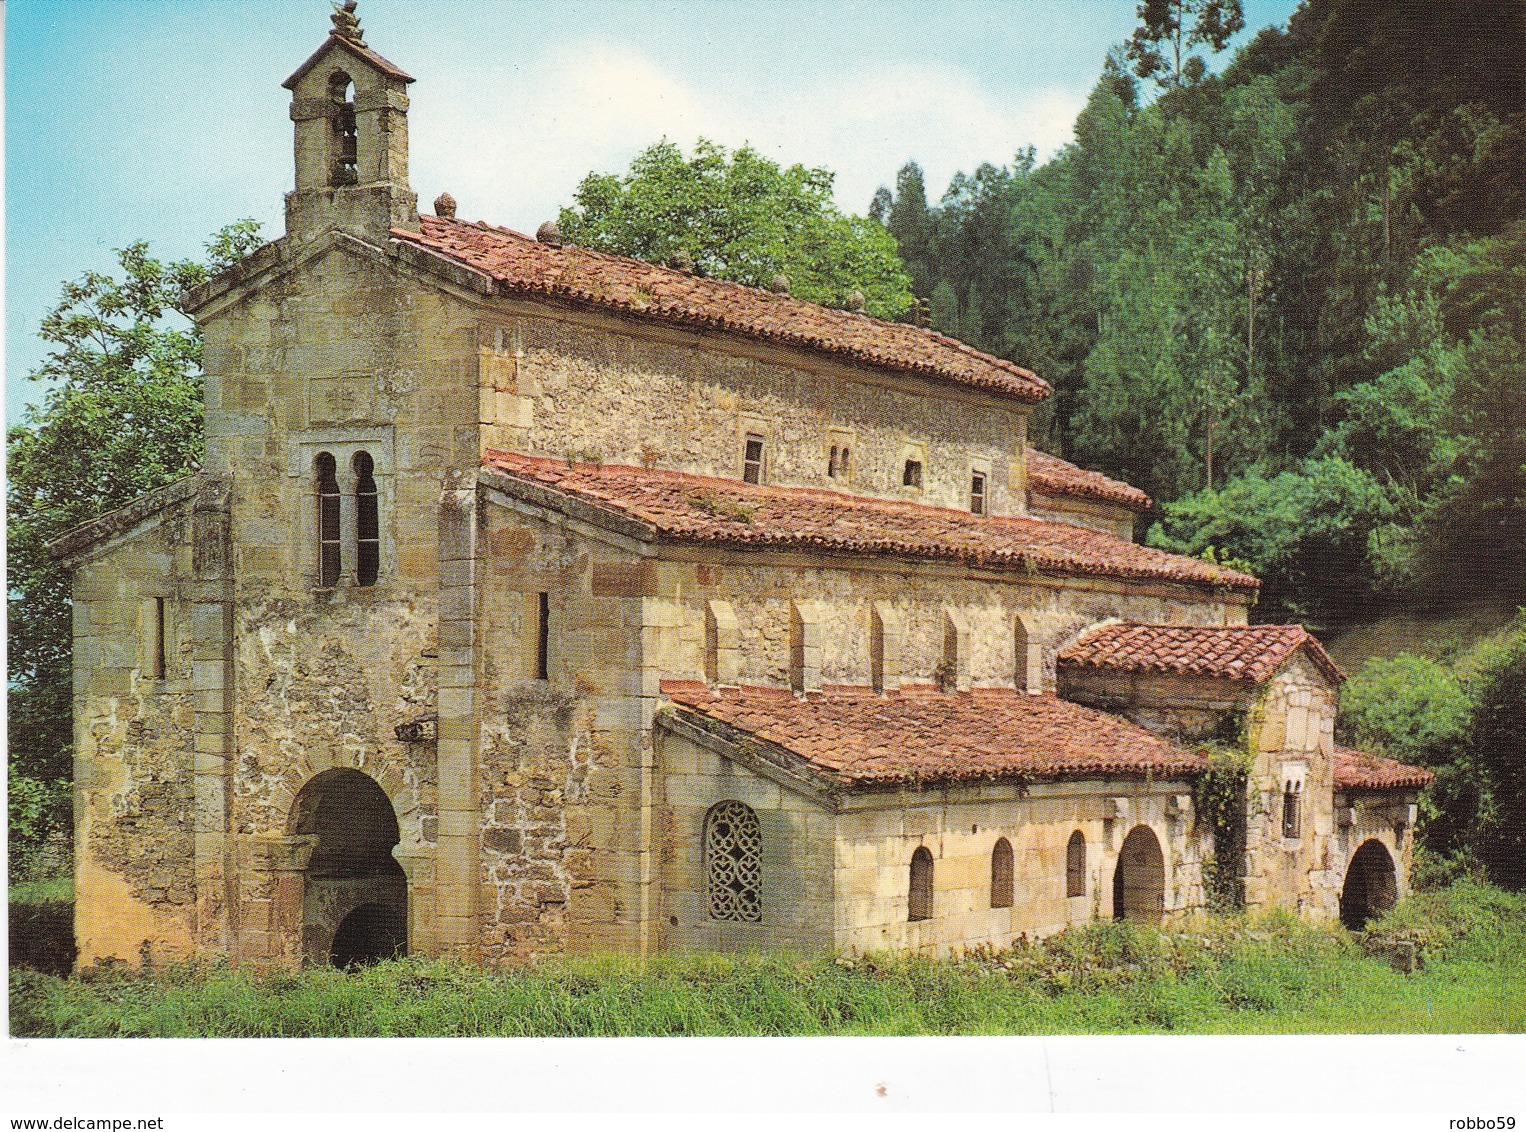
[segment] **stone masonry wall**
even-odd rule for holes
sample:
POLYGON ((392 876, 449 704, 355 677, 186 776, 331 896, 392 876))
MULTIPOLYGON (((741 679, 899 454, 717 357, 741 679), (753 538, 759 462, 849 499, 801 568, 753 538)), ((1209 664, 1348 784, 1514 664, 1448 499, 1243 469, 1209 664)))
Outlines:
POLYGON ((655 691, 643 697, 643 580, 651 573, 629 553, 560 525, 539 522, 490 501, 484 512, 485 563, 481 602, 484 700, 480 777, 483 820, 484 954, 509 959, 557 950, 639 950, 650 924, 653 879, 650 855, 651 751, 650 727, 655 691), (547 594, 546 679, 536 676, 541 593, 547 594))
POLYGON ((1127 541, 1133 541, 1135 514, 1127 508, 1112 506, 1092 501, 1050 495, 1029 491, 1027 512, 1032 518, 1060 521, 1109 533, 1127 541))
POLYGON ((663 807, 659 822, 662 887, 658 931, 662 946, 680 949, 739 951, 787 950, 830 951, 834 944, 834 815, 817 804, 681 736, 658 729, 657 740, 663 807), (706 818, 713 806, 730 799, 748 806, 758 818, 761 850, 760 920, 753 922, 713 918, 709 904, 704 839, 706 818))
POLYGON ((861 563, 828 569, 815 559, 781 557, 769 564, 667 561, 658 565, 652 592, 669 602, 675 630, 665 640, 664 678, 706 679, 706 602, 728 601, 735 615, 739 654, 738 683, 790 687, 792 604, 803 601, 818 603, 821 684, 871 685, 875 606, 903 623, 898 666, 901 682, 934 683, 946 659, 946 612, 950 610, 967 629, 965 667, 970 687, 1011 687, 1018 679, 1017 627, 1021 616, 1028 637, 1042 642, 1043 687, 1055 690, 1055 648, 1088 626, 1114 616, 1129 621, 1216 625, 1243 622, 1244 605, 1182 590, 1151 591, 1070 580, 1055 583, 1018 577, 972 578, 953 571, 877 568, 861 563))
POLYGON ((764 482, 816 486, 967 510, 973 472, 986 475, 988 508, 993 513, 1023 513, 1024 498, 1014 465, 1025 447, 1027 405, 896 375, 856 372, 779 349, 761 357, 724 349, 717 340, 661 334, 611 319, 524 317, 485 328, 482 346, 483 418, 489 445, 561 457, 575 452, 610 463, 641 464, 741 479, 744 437, 753 432, 765 438, 764 482), (847 476, 827 476, 833 446, 850 450, 847 476), (923 463, 921 490, 902 486, 906 459, 923 463))
POLYGON ((1207 848, 1193 828, 1189 783, 1121 781, 1042 784, 1028 787, 1000 783, 935 791, 849 796, 837 820, 836 879, 837 949, 849 952, 904 949, 942 956, 978 946, 1007 947, 1019 936, 1044 936, 1072 924, 1113 916, 1112 882, 1123 840, 1136 826, 1146 825, 1157 837, 1165 862, 1164 910, 1167 918, 1203 905, 1201 862, 1207 848), (934 861, 932 917, 912 923, 907 916, 912 854, 924 845, 934 861), (1014 864, 1014 901, 1010 908, 991 908, 991 853, 1000 836, 1012 844, 1014 864), (1066 851, 1071 835, 1079 830, 1086 839, 1086 895, 1066 897, 1066 851))
POLYGON ((286 243, 280 250, 290 266, 251 291, 231 295, 198 315, 205 334, 207 466, 231 477, 231 562, 234 579, 234 751, 229 784, 233 875, 229 912, 238 955, 295 958, 301 949, 289 890, 301 888, 301 848, 289 845, 291 804, 306 781, 332 766, 360 770, 383 786, 398 816, 401 840, 397 855, 410 875, 409 946, 430 951, 447 943, 434 896, 441 830, 435 741, 400 742, 394 728, 435 712, 439 661, 440 518, 445 477, 455 467, 475 472, 480 448, 475 416, 476 314, 468 299, 419 282, 375 251, 341 236, 338 248, 286 243), (335 456, 341 494, 342 576, 330 590, 319 586, 315 458, 320 451, 335 456), (356 585, 355 454, 370 454, 379 496, 380 570, 374 586, 356 585))
POLYGON ((1266 682, 1251 709, 1250 738, 1253 762, 1247 786, 1248 817, 1245 893, 1247 906, 1277 905, 1316 919, 1330 919, 1338 915, 1339 879, 1344 870, 1334 843, 1333 782, 1333 754, 1337 688, 1299 652, 1266 682), (1290 776, 1302 783, 1300 834, 1292 839, 1282 836, 1283 787, 1290 776))
POLYGON ((191 565, 191 509, 181 505, 153 519, 133 537, 76 566, 74 589, 76 893, 76 936, 81 967, 109 957, 133 963, 188 957, 194 949, 196 902, 192 813, 192 734, 194 725, 190 623, 186 584, 191 565), (163 677, 154 676, 151 650, 155 598, 166 599, 163 677))

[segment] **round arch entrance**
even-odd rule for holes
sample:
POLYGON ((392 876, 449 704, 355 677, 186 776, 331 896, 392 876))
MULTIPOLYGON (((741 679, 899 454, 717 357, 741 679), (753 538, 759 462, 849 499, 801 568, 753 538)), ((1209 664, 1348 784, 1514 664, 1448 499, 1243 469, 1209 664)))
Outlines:
POLYGON ((310 962, 349 967, 407 953, 407 879, 391 852, 400 839, 398 822, 389 798, 376 781, 358 770, 333 768, 314 777, 301 789, 292 807, 290 832, 313 839, 313 851, 303 874, 302 911, 303 958, 310 962))
POLYGON ((1128 834, 1120 851, 1113 879, 1113 897, 1114 919, 1154 924, 1159 924, 1164 910, 1165 878, 1164 856, 1157 836, 1148 826, 1138 825, 1128 834))
POLYGON ((1394 861, 1386 846, 1376 839, 1370 839, 1359 847, 1348 865, 1340 899, 1340 920, 1349 930, 1359 930, 1393 906, 1397 899, 1397 879, 1394 861))

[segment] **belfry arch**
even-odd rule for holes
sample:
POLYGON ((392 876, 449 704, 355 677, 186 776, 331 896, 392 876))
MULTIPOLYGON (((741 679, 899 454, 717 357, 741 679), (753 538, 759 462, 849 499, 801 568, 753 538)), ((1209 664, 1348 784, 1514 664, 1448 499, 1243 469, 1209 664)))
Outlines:
POLYGON ((1367 922, 1380 916, 1394 905, 1397 899, 1397 876, 1393 858, 1386 846, 1375 838, 1361 843, 1348 865, 1340 899, 1340 919, 1349 930, 1361 930, 1367 922))
POLYGON ((1129 833, 1120 850, 1113 879, 1113 899, 1114 919, 1159 925, 1164 911, 1165 877, 1164 855, 1157 835, 1147 825, 1138 825, 1129 833))
POLYGON ((353 966, 407 953, 408 886, 406 876, 391 851, 400 841, 398 820, 388 797, 378 782, 358 770, 339 768, 321 772, 305 784, 292 804, 288 831, 311 845, 311 854, 302 873, 301 926, 302 955, 305 962, 353 966))

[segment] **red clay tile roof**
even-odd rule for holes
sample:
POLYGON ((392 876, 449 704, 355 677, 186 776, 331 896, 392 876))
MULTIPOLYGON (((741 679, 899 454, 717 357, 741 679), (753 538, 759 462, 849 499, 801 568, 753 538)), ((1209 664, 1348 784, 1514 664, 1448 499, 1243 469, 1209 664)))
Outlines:
POLYGON ((980 568, 1033 571, 1060 576, 1099 576, 1164 581, 1253 592, 1260 584, 1254 578, 1208 563, 1128 542, 1112 535, 1066 523, 1011 516, 983 516, 904 501, 884 500, 813 488, 766 486, 672 471, 617 465, 583 464, 488 450, 482 458, 485 466, 519 480, 649 526, 641 534, 673 541, 865 554, 888 554, 956 561, 980 568))
POLYGON ((1334 751, 1334 780, 1337 787, 1349 789, 1384 789, 1417 788, 1427 785, 1435 776, 1431 771, 1401 763, 1397 761, 1346 747, 1337 746, 1334 751))
POLYGON ((1088 471, 1057 457, 1030 447, 1026 451, 1028 488, 1032 490, 1055 496, 1089 499, 1121 506, 1137 512, 1147 511, 1152 505, 1150 497, 1143 491, 1127 483, 1112 479, 1098 472, 1088 471))
POLYGON ((1207 760, 1120 718, 1047 695, 1035 696, 1009 689, 979 689, 959 694, 917 689, 879 695, 866 688, 797 697, 786 689, 751 687, 713 689, 695 681, 664 681, 660 688, 686 720, 724 737, 730 728, 789 751, 844 786, 865 786, 1019 778, 1187 777, 1204 769, 1207 760))
POLYGON ((328 38, 282 85, 285 89, 293 89, 300 81, 325 55, 331 47, 341 48, 370 63, 384 73, 408 83, 416 81, 398 66, 363 44, 358 44, 332 32, 328 38))
POLYGON ((1316 639, 1300 625, 1272 625, 1201 627, 1114 623, 1088 632, 1059 654, 1058 662, 1063 669, 1145 672, 1242 680, 1259 683, 1269 678, 1294 652, 1303 647, 1312 662, 1333 682, 1344 680, 1344 676, 1316 639))
POLYGON ((552 298, 692 328, 721 330, 821 352, 887 369, 912 373, 1034 403, 1050 395, 1050 386, 1028 370, 927 329, 880 320, 864 314, 831 309, 786 295, 688 274, 667 267, 571 246, 553 247, 507 229, 433 216, 420 216, 420 233, 395 228, 392 237, 450 258, 493 278, 501 293, 552 298))

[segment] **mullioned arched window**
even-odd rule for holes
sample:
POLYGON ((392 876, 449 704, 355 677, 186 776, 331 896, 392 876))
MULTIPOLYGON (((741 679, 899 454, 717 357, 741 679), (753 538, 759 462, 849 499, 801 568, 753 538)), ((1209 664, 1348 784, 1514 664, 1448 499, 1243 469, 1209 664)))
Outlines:
POLYGON ((328 589, 335 587, 339 581, 341 566, 340 518, 341 495, 336 476, 336 461, 330 452, 319 452, 314 460, 315 485, 318 517, 319 567, 319 586, 328 589))

